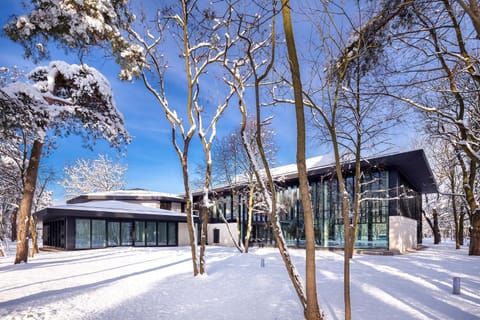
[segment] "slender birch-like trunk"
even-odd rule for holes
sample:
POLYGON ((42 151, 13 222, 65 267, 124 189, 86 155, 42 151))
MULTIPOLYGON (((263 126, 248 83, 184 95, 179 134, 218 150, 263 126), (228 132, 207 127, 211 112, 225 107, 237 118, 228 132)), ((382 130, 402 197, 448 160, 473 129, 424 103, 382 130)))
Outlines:
POLYGON ((299 179, 299 185, 304 214, 304 220, 306 240, 306 303, 304 312, 306 319, 322 319, 318 303, 316 284, 315 242, 315 238, 313 216, 313 210, 310 196, 305 154, 305 122, 303 98, 303 92, 300 74, 300 69, 295 44, 292 23, 291 24, 290 3, 288 0, 282 0, 282 7, 283 24, 287 47, 293 87, 295 104, 297 131, 297 167, 299 179))

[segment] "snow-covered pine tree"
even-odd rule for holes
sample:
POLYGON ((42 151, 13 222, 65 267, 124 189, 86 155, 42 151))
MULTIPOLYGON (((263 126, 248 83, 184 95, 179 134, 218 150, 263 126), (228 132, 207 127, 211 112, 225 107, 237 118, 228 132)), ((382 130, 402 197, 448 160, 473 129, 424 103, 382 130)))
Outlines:
POLYGON ((108 80, 95 69, 85 65, 71 65, 61 61, 53 61, 49 65, 35 68, 28 76, 31 83, 10 83, 0 89, 1 139, 8 139, 15 136, 16 131, 25 128, 34 134, 34 141, 30 152, 23 193, 19 208, 17 240, 17 250, 15 263, 27 262, 28 256, 28 241, 27 236, 30 216, 44 141, 49 132, 53 132, 58 135, 81 134, 88 143, 91 139, 104 138, 114 147, 119 147, 131 140, 124 126, 124 121, 113 100, 113 94, 108 80))

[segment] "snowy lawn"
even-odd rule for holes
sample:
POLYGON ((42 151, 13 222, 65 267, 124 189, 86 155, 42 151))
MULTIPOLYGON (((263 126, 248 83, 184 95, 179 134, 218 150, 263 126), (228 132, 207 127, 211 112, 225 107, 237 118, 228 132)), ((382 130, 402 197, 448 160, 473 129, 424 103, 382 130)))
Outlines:
MULTIPOLYGON (((114 248, 69 252, 42 252, 26 264, 13 265, 14 258, 11 245, 11 256, 0 259, 0 319, 303 319, 302 311, 277 250, 272 248, 253 249, 250 254, 240 254, 234 248, 209 247, 207 253, 208 276, 193 279, 189 248, 114 248), (262 257, 265 263, 261 266, 262 257)), ((352 261, 352 305, 353 319, 480 319, 480 257, 469 257, 465 248, 456 251, 451 242, 436 247, 427 242, 427 249, 405 255, 389 256, 355 255, 352 261), (461 295, 452 295, 452 279, 455 275, 461 278, 461 295)), ((318 251, 317 258, 319 303, 329 319, 343 319, 343 257, 341 252, 318 251)), ((304 250, 290 250, 300 270, 304 269, 304 250)))

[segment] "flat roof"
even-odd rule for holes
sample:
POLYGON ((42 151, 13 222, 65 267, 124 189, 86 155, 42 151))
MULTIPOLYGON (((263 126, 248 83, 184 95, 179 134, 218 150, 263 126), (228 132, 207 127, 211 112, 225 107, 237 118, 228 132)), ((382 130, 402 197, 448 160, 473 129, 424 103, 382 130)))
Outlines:
MULTIPOLYGON (((434 193, 438 192, 437 185, 433 174, 425 154, 422 149, 370 157, 366 158, 362 161, 362 167, 374 167, 392 169, 398 170, 413 187, 418 191, 422 193, 434 193)), ((309 176, 324 175, 334 174, 335 161, 333 155, 322 155, 306 159, 306 163, 309 176)), ((297 165, 297 163, 271 168, 271 173, 274 179, 281 179, 286 181, 298 179, 297 165)), ((353 170, 354 161, 350 160, 344 160, 342 165, 344 172, 353 170)), ((218 186, 213 188, 215 190, 221 190, 229 187, 227 186, 218 186)), ((199 191, 194 193, 196 196, 202 193, 199 191)))
MULTIPOLYGON (((46 208, 38 212, 38 216, 39 220, 51 219, 58 217, 70 216, 90 218, 115 218, 145 220, 160 220, 186 222, 186 214, 164 209, 149 207, 116 200, 108 200, 106 201, 95 201, 71 204, 59 205, 46 208)), ((195 216, 193 217, 196 219, 199 217, 195 216)))
POLYGON ((159 201, 168 201, 175 202, 184 203, 185 201, 183 197, 175 194, 154 191, 142 189, 129 189, 127 190, 120 190, 100 192, 90 193, 83 194, 74 198, 67 200, 67 204, 82 203, 90 201, 105 200, 119 200, 152 201, 150 200, 159 201))
MULTIPOLYGON (((438 192, 437 185, 434 176, 424 152, 422 149, 418 149, 410 151, 385 155, 374 157, 370 157, 362 160, 362 167, 376 168, 397 169, 413 187, 417 191, 425 194, 438 192)), ((319 175, 331 172, 334 162, 326 165, 325 160, 317 166, 309 168, 309 175, 319 175)), ((349 171, 354 170, 354 161, 345 161, 342 165, 344 171, 349 171)), ((298 175, 295 171, 295 176, 299 176, 298 175)))

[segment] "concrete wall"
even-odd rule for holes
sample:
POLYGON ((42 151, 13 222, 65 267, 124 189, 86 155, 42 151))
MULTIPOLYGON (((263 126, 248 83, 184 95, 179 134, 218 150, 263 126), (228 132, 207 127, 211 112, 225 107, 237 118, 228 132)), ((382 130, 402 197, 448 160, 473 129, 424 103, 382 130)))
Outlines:
MULTIPOLYGON (((211 245, 234 246, 233 241, 228 231, 226 223, 216 223, 214 224, 208 224, 207 230, 207 234, 208 244, 211 245), (214 243, 214 229, 219 229, 219 243, 214 243)), ((233 236, 237 237, 237 223, 229 223, 228 226, 233 236)))
POLYGON ((417 249, 417 221, 406 217, 400 216, 389 216, 389 250, 394 252, 401 253, 405 253, 408 249, 417 249))
MULTIPOLYGON (((178 225, 178 246, 185 246, 190 245, 190 242, 188 232, 187 223, 183 223, 179 222, 178 225)), ((194 229, 196 237, 197 238, 198 238, 197 231, 197 225, 196 223, 194 229)))

